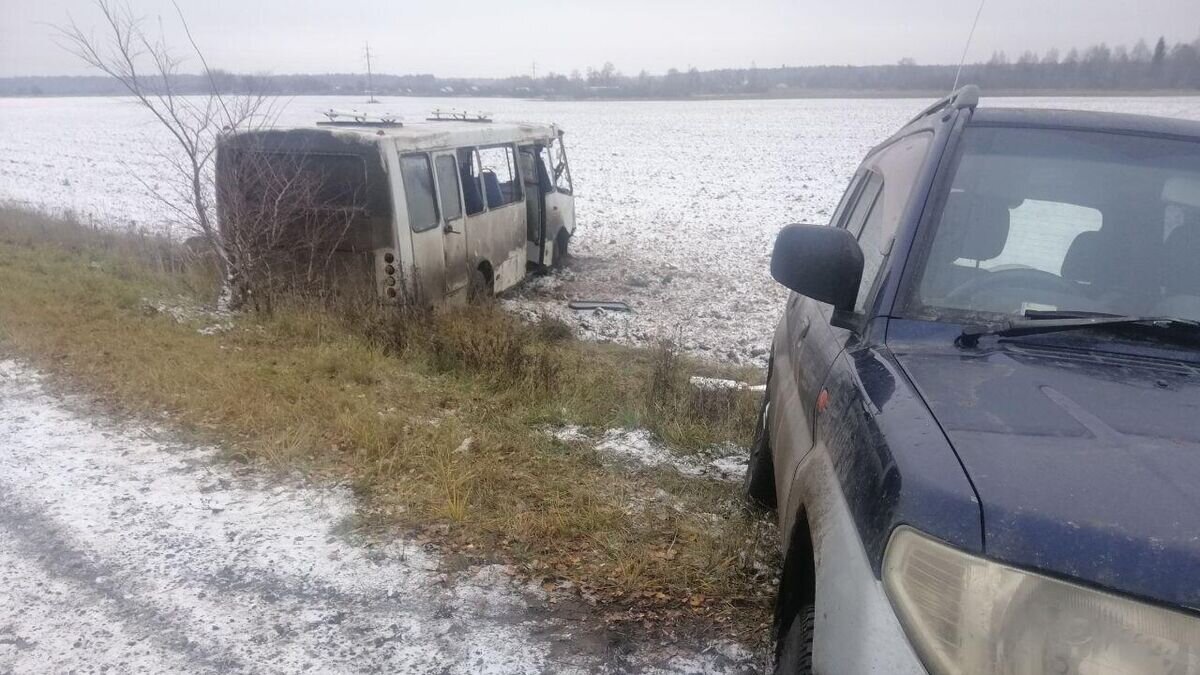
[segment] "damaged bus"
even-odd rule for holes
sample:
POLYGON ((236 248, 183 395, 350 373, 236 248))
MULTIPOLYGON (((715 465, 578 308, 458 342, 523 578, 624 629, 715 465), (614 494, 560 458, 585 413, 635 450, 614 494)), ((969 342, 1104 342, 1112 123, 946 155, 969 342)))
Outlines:
POLYGON ((223 135, 218 146, 217 171, 218 216, 224 239, 244 257, 274 252, 272 275, 320 275, 339 288, 362 282, 385 302, 460 303, 473 294, 496 294, 519 283, 530 271, 543 271, 563 264, 575 227, 572 178, 563 143, 563 131, 553 124, 495 123, 485 116, 436 113, 424 122, 409 124, 394 118, 330 112, 327 120, 308 127, 246 131, 223 135))

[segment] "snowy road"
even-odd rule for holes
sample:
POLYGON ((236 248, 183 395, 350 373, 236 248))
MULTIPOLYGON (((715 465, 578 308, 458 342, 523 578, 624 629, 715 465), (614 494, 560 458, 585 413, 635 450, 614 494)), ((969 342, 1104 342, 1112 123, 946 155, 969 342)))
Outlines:
POLYGON ((552 608, 540 588, 520 586, 497 564, 452 572, 439 556, 408 540, 368 541, 353 531, 354 502, 348 490, 265 477, 250 467, 219 461, 217 450, 184 444, 163 429, 114 420, 95 412, 84 399, 57 391, 33 370, 17 362, 0 360, 0 673, 65 672, 376 672, 421 673, 662 672, 752 672, 749 652, 734 644, 665 645, 607 631, 582 608, 552 608))

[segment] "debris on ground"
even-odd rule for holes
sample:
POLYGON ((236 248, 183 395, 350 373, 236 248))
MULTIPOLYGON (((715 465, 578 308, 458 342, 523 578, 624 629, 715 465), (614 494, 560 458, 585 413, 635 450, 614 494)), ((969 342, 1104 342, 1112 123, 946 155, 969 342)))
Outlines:
POLYGON ((698 389, 706 391, 737 390, 744 390, 754 392, 763 392, 767 389, 765 384, 757 385, 752 385, 746 382, 722 378, 707 377, 701 376, 693 376, 688 380, 692 386, 698 389))
POLYGON ((583 311, 594 310, 615 311, 628 312, 632 311, 629 305, 622 301, 598 300, 574 300, 568 302, 568 307, 573 310, 578 310, 583 311))

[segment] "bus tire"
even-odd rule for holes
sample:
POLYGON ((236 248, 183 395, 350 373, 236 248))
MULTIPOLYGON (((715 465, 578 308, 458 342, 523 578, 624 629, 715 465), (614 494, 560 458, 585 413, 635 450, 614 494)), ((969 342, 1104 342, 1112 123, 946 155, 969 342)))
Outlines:
POLYGON ((482 264, 472 273, 468 290, 468 301, 474 304, 489 301, 494 295, 494 282, 488 265, 482 264))
POLYGON ((568 247, 569 235, 564 229, 556 237, 553 250, 551 265, 552 269, 561 269, 566 266, 569 255, 568 247))

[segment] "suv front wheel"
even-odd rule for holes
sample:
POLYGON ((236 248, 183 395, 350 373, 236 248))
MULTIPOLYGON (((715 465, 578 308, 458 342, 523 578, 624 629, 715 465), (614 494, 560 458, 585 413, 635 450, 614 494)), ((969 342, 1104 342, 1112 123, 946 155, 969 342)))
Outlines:
POLYGON ((810 675, 813 671, 813 640, 815 632, 815 605, 809 604, 802 607, 790 625, 787 634, 783 637, 775 670, 776 675, 810 675))
MULTIPOLYGON (((758 506, 769 509, 776 508, 776 500, 773 459, 767 428, 770 403, 769 390, 764 393, 756 425, 755 437, 749 453, 748 464, 743 485, 744 494, 749 501, 758 506)), ((770 376, 770 367, 768 373, 768 383, 770 376)))

